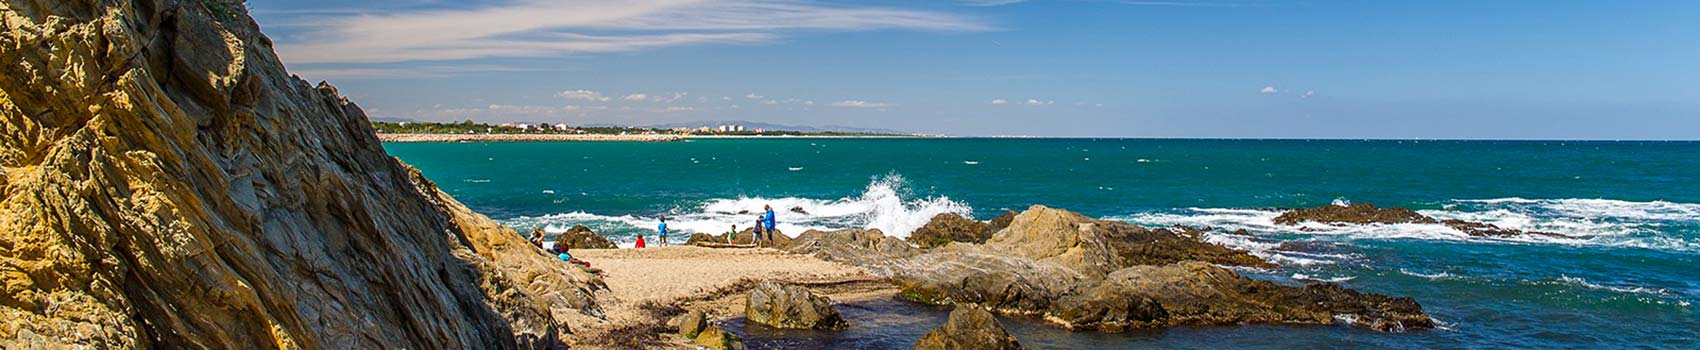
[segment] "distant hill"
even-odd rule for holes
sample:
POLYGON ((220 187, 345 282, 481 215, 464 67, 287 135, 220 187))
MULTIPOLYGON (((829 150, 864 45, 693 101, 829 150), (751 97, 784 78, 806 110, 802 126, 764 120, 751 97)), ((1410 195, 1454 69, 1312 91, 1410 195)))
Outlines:
POLYGON ((716 127, 722 125, 741 125, 748 129, 758 129, 809 132, 836 132, 859 133, 904 134, 910 134, 910 132, 888 129, 855 127, 831 125, 816 127, 745 121, 694 121, 690 122, 683 122, 649 125, 642 127, 649 128, 671 129, 676 128, 689 128, 694 129, 704 127, 716 127))

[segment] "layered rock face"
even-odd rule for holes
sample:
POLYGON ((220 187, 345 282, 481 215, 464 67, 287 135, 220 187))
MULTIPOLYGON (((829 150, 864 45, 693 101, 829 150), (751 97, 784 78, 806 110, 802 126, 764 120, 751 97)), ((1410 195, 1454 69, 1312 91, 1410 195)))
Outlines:
POLYGON ((494 349, 555 347, 568 331, 561 319, 601 313, 590 293, 600 281, 553 261, 507 228, 470 211, 382 150, 362 111, 327 84, 313 85, 287 74, 242 3, 228 0, 81 0, 39 1, 23 0, 0 7, 0 159, 0 286, 0 348, 80 348, 323 349, 327 348, 494 349))
POLYGON ((917 350, 942 350, 965 349, 992 350, 1017 350, 1022 348, 1018 341, 1003 327, 991 313, 978 308, 959 306, 950 313, 945 324, 928 332, 912 347, 917 350))
POLYGON ((1277 323, 1326 324, 1342 318, 1353 324, 1388 331, 1432 327, 1432 322, 1414 300, 1361 293, 1329 284, 1292 287, 1249 279, 1219 265, 1266 267, 1271 265, 1245 252, 1200 241, 1194 231, 1153 230, 1119 222, 1099 220, 1062 210, 1036 206, 1016 216, 984 244, 953 244, 925 251, 891 247, 864 231, 853 230, 831 233, 805 233, 786 250, 859 265, 889 277, 901 287, 902 298, 929 304, 979 305, 1002 313, 1042 316, 1067 328, 1119 331, 1129 328, 1198 324, 1277 323))

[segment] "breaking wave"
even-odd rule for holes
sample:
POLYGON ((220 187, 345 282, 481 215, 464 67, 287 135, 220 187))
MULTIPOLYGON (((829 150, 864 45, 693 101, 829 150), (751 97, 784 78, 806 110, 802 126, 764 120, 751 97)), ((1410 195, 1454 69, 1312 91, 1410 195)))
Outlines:
MULTIPOLYGON (((726 232, 735 224, 741 229, 751 227, 766 206, 771 206, 777 215, 777 225, 781 232, 793 237, 807 230, 830 230, 850 228, 878 229, 891 236, 906 237, 938 214, 951 213, 970 217, 972 209, 969 205, 943 197, 918 197, 910 193, 906 179, 897 173, 873 178, 860 195, 838 199, 742 197, 707 200, 688 209, 668 215, 669 231, 685 233, 679 239, 691 232, 714 233, 726 232)), ((637 234, 651 234, 659 222, 657 218, 628 215, 610 216, 577 212, 541 216, 512 218, 502 222, 508 226, 517 228, 540 227, 552 235, 563 232, 575 225, 584 225, 617 241, 629 246, 637 234)))
POLYGON ((1296 261, 1301 264, 1318 262, 1276 249, 1282 240, 1309 237, 1335 237, 1349 239, 1407 239, 1641 248, 1681 252, 1700 252, 1700 204, 1664 202, 1639 202, 1599 199, 1543 199, 1504 198, 1497 199, 1453 201, 1436 210, 1418 210, 1421 214, 1441 219, 1457 219, 1485 223, 1512 229, 1558 233, 1563 236, 1523 235, 1504 237, 1475 237, 1442 224, 1393 224, 1337 225, 1309 222, 1298 225, 1278 225, 1272 220, 1284 211, 1276 209, 1191 208, 1180 210, 1141 213, 1112 218, 1148 226, 1171 226, 1210 227, 1225 231, 1245 230, 1250 236, 1213 232, 1204 237, 1212 242, 1247 250, 1274 262, 1283 263, 1283 259, 1296 261))

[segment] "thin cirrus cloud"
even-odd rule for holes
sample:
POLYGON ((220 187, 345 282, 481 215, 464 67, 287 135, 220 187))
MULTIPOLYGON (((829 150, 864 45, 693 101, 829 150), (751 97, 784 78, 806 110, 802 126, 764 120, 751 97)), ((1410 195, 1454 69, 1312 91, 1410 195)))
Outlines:
POLYGON ((789 0, 704 0, 634 1, 584 0, 570 1, 524 0, 472 8, 438 9, 380 13, 319 15, 293 25, 301 28, 301 33, 279 43, 279 52, 287 62, 302 64, 363 64, 503 58, 532 58, 584 53, 623 52, 674 46, 712 44, 756 44, 774 41, 793 31, 860 31, 889 29, 949 32, 984 31, 995 28, 976 19, 933 11, 871 6, 841 5, 789 0))

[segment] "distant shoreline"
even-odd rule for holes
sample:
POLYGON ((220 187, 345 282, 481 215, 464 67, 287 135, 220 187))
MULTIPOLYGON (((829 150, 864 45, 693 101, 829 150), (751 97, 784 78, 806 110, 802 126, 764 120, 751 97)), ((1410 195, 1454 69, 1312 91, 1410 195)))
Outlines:
POLYGON ((381 142, 394 143, 462 142, 532 142, 545 141, 568 142, 597 141, 628 141, 651 142, 666 142, 683 140, 684 136, 676 135, 646 134, 628 135, 594 134, 404 134, 380 133, 376 135, 381 142))
POLYGON ((790 139, 897 139, 920 138, 941 138, 945 136, 897 135, 692 135, 658 134, 617 135, 603 134, 408 134, 378 133, 378 137, 381 142, 392 143, 495 142, 583 142, 608 141, 669 142, 690 139, 754 139, 767 138, 790 139))

